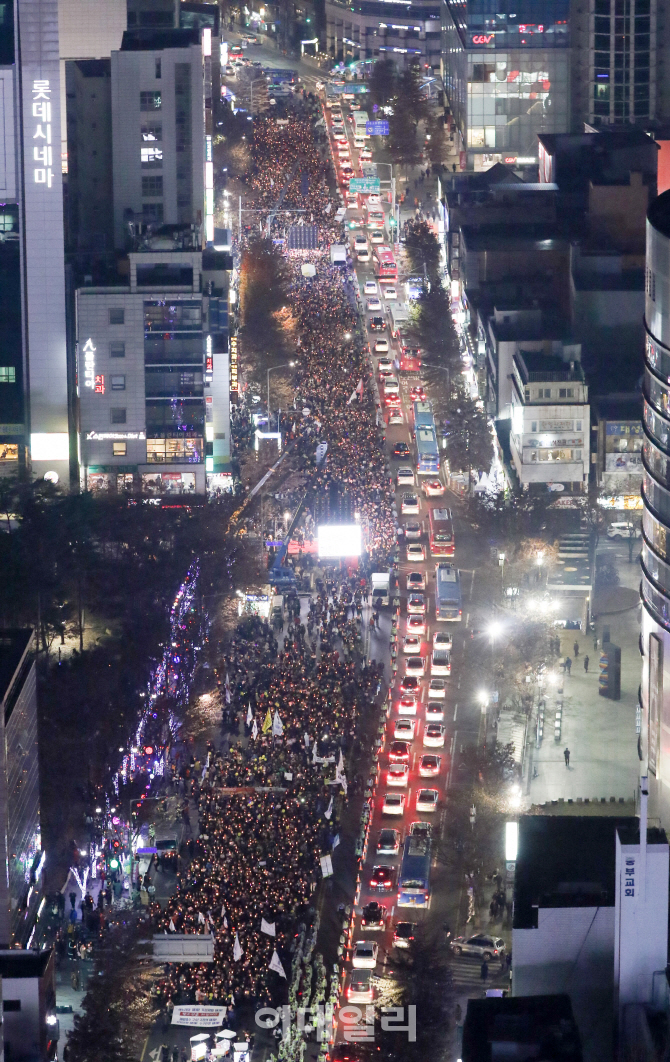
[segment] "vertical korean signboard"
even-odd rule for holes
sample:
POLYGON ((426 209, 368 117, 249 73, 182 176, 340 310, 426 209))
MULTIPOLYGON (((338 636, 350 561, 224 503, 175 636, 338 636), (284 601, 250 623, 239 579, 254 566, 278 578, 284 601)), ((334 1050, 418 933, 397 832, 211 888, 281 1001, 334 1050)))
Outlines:
POLYGON ((24 332, 30 387, 29 400, 32 459, 38 473, 53 468, 66 475, 69 455, 65 307, 62 169, 60 154, 61 137, 58 8, 57 0, 17 0, 19 41, 20 127, 23 141, 22 276, 25 313, 24 332))

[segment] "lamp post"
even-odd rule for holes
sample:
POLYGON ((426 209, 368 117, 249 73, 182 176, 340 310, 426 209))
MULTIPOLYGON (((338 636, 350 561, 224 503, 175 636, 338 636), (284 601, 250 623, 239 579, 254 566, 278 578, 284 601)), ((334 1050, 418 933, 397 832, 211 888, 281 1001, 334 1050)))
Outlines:
POLYGON ((392 216, 394 223, 396 219, 396 183, 393 171, 393 164, 384 162, 379 162, 376 164, 378 169, 381 166, 388 166, 390 170, 391 193, 392 197, 392 216))
POLYGON ((268 368, 267 371, 267 403, 268 425, 268 429, 269 431, 270 415, 270 372, 289 367, 295 367, 295 361, 290 361, 290 362, 268 368))

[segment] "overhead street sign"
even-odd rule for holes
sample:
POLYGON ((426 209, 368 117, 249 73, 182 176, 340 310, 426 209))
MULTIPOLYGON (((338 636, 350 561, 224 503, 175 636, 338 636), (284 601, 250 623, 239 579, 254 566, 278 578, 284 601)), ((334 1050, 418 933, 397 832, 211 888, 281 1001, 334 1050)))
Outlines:
POLYGON ((380 182, 379 178, 351 178, 349 184, 349 190, 353 192, 368 193, 380 192, 380 182))
POLYGON ((389 124, 388 120, 375 120, 366 122, 366 135, 389 135, 389 124))
POLYGON ((153 958, 155 962, 162 963, 176 962, 181 963, 201 963, 214 961, 214 934, 181 934, 171 933, 167 935, 153 935, 153 958))

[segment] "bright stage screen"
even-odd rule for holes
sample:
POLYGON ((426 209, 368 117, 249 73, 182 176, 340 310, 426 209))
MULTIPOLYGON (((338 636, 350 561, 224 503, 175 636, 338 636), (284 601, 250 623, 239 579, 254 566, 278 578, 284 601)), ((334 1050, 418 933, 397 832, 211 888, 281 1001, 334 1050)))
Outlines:
POLYGON ((319 558, 335 558, 360 556, 362 549, 361 527, 358 523, 351 525, 318 525, 318 552, 319 558))

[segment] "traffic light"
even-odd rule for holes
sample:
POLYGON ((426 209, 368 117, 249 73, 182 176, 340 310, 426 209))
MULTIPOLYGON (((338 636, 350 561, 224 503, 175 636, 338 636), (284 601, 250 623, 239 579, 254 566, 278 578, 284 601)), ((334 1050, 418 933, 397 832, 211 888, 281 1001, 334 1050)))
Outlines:
POLYGON ((599 663, 599 695, 615 700, 619 700, 621 693, 621 651, 619 647, 610 642, 606 642, 600 654, 599 663))

